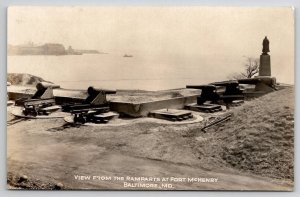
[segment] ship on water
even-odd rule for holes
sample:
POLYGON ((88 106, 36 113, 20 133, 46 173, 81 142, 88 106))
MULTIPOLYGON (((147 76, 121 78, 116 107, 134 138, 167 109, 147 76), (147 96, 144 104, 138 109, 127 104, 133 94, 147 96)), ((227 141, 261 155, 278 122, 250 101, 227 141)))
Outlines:
POLYGON ((123 57, 133 57, 133 55, 126 54, 125 53, 123 57))

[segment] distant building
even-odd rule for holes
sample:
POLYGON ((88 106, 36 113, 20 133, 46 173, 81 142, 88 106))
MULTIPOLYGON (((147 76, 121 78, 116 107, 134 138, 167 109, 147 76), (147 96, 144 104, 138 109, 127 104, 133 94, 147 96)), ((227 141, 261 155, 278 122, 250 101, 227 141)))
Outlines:
POLYGON ((46 44, 45 44, 41 46, 43 50, 42 50, 44 55, 65 55, 66 53, 65 47, 61 44, 52 43, 48 43, 46 44))

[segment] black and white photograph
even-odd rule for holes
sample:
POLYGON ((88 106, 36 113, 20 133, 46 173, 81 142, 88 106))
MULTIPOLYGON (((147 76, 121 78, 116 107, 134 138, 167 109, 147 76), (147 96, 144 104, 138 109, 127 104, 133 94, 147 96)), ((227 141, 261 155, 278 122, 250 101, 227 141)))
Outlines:
POLYGON ((7 189, 14 190, 124 190, 227 191, 294 191, 294 161, 295 65, 295 33, 294 8, 290 6, 255 7, 185 6, 9 6, 7 12, 7 117, 6 123, 7 147, 7 189))

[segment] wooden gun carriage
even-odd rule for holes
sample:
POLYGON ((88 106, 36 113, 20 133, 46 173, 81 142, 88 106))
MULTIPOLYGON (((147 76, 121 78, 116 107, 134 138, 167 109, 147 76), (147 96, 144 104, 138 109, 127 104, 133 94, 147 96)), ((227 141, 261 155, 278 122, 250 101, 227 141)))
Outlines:
POLYGON ((222 111, 222 110, 221 106, 216 103, 220 100, 220 96, 217 92, 216 86, 212 85, 189 85, 185 88, 200 89, 202 90, 201 93, 202 94, 197 97, 197 104, 193 104, 187 105, 184 107, 191 110, 213 113, 212 112, 222 111), (204 103, 208 101, 211 103, 204 103))
POLYGON ((189 85, 185 88, 202 89, 201 93, 202 94, 197 97, 197 104, 187 105, 186 108, 198 111, 209 112, 213 112, 222 111, 222 106, 218 104, 222 101, 227 105, 232 104, 239 103, 243 102, 244 98, 243 92, 239 88, 239 83, 236 81, 225 81, 223 82, 217 82, 206 85, 189 85), (217 91, 217 87, 225 87, 225 91, 222 93, 217 91), (206 102, 210 102, 211 103, 206 103, 206 102))
POLYGON ((42 82, 41 82, 36 85, 37 90, 34 95, 31 98, 27 99, 29 98, 20 99, 16 101, 16 105, 23 105, 24 107, 23 112, 25 116, 29 115, 33 116, 42 115, 48 115, 52 112, 57 110, 61 108, 57 106, 53 106, 55 105, 55 99, 53 93, 53 88, 55 88, 59 86, 53 84, 42 82))
POLYGON ((243 101, 244 99, 243 91, 239 88, 239 82, 235 80, 231 80, 233 81, 229 81, 219 82, 211 83, 211 85, 218 86, 226 87, 225 88, 225 90, 223 94, 220 94, 220 100, 224 100, 222 101, 226 104, 232 104, 234 100, 235 101, 243 101))
POLYGON ((88 95, 86 99, 81 103, 74 103, 62 105, 62 110, 65 112, 69 112, 73 114, 74 114, 74 123, 79 123, 83 124, 87 122, 98 123, 107 123, 112 117, 112 115, 106 114, 105 113, 110 111, 109 103, 107 100, 106 95, 109 94, 115 94, 116 92, 115 90, 99 89, 97 89, 93 87, 89 87, 87 90, 88 95))

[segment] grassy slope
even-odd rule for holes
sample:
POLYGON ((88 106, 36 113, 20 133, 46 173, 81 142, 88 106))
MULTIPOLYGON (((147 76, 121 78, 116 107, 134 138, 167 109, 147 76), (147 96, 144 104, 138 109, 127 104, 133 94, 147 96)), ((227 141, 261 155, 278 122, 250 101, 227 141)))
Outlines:
POLYGON ((206 135, 204 142, 194 144, 199 154, 203 159, 216 160, 220 166, 224 165, 236 169, 274 178, 283 178, 293 180, 294 176, 293 166, 294 168, 294 92, 293 88, 289 88, 263 96, 245 104, 241 107, 234 110, 234 117, 229 121, 221 125, 211 128, 206 135))

